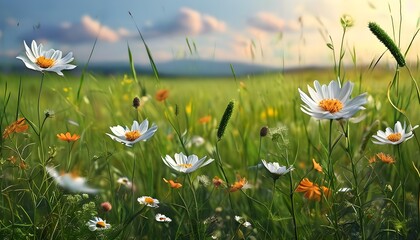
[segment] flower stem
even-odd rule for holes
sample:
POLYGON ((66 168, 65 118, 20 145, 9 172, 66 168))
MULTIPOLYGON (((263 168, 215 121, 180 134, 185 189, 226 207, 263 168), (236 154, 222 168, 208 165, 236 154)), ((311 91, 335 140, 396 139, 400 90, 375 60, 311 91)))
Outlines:
POLYGON ((347 121, 347 125, 345 130, 343 124, 339 124, 342 126, 346 141, 346 150, 348 155, 350 159, 351 167, 354 180, 354 185, 355 193, 358 203, 359 207, 357 211, 358 213, 360 228, 361 230, 362 240, 366 239, 365 233, 364 222, 364 218, 363 203, 359 191, 359 185, 357 171, 353 156, 351 152, 351 144, 349 134, 349 125, 347 121))
POLYGON ((270 221, 272 217, 273 213, 272 215, 272 208, 274 200, 275 193, 275 189, 276 181, 278 179, 273 179, 273 183, 272 196, 270 204, 268 211, 267 221, 266 225, 266 229, 264 235, 264 239, 266 239, 270 223, 270 221))
POLYGON ((338 223, 336 210, 334 202, 334 193, 335 189, 334 178, 335 176, 333 167, 332 158, 331 159, 333 149, 332 138, 332 128, 333 120, 331 119, 329 123, 329 128, 328 149, 328 168, 329 186, 331 190, 331 196, 332 202, 331 209, 332 207, 333 222, 336 232, 336 238, 339 239, 340 237, 338 233, 338 223))

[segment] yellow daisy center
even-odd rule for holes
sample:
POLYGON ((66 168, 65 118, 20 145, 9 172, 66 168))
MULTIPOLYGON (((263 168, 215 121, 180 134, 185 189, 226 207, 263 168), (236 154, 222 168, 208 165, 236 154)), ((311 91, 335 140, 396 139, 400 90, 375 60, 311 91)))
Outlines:
POLYGON ((101 221, 99 221, 96 223, 96 227, 99 228, 105 228, 106 226, 105 222, 101 221))
POLYGON ((44 68, 48 68, 54 65, 54 61, 53 59, 45 58, 44 56, 40 56, 39 58, 38 56, 36 63, 39 67, 44 68))
POLYGON ((184 168, 191 168, 192 166, 192 164, 188 164, 184 163, 186 164, 178 164, 178 166, 180 166, 184 168))
POLYGON ((390 140, 392 142, 396 142, 400 140, 402 136, 401 137, 401 133, 393 133, 389 135, 388 134, 387 139, 390 140))
POLYGON ((144 201, 148 204, 153 204, 154 203, 154 199, 150 197, 146 197, 144 201))
POLYGON ((128 141, 133 141, 140 137, 141 135, 139 131, 137 130, 133 130, 135 131, 130 131, 125 133, 125 136, 128 141))
POLYGON ((335 113, 340 111, 343 107, 343 103, 340 101, 336 99, 324 99, 319 102, 319 106, 326 111, 330 112, 331 113, 335 113))

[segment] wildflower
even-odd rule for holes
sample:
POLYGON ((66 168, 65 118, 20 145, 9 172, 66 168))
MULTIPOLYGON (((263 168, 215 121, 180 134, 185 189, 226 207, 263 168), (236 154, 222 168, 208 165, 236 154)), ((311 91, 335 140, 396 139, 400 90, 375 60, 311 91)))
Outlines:
POLYGON ((278 162, 267 162, 264 160, 262 160, 262 162, 265 168, 271 173, 274 180, 277 180, 279 177, 284 175, 293 170, 294 169, 291 165, 288 169, 284 166, 280 166, 278 162))
POLYGON ((381 153, 376 154, 377 157, 383 162, 387 164, 391 164, 395 163, 395 162, 394 158, 390 155, 385 154, 381 152, 381 153))
POLYGON ((13 155, 7 158, 7 159, 10 163, 14 165, 16 162, 16 157, 13 155))
POLYGON ((267 126, 265 126, 261 128, 260 131, 260 137, 264 137, 267 136, 269 130, 267 126))
POLYGON ((136 96, 133 100, 133 105, 132 106, 136 109, 139 107, 141 102, 139 98, 137 97, 136 96))
POLYGON ((368 163, 371 164, 375 163, 376 162, 376 158, 374 154, 373 156, 368 159, 368 163))
POLYGON ((419 126, 417 125, 413 127, 409 126, 408 127, 406 132, 406 125, 405 121, 404 124, 403 128, 401 124, 398 120, 394 126, 394 130, 389 127, 386 128, 385 132, 381 131, 383 130, 378 130, 376 135, 371 136, 378 141, 372 141, 373 143, 382 145, 384 144, 388 144, 397 145, 412 138, 414 136, 412 130, 416 129, 419 126))
POLYGON ((171 188, 173 188, 177 189, 182 187, 182 184, 178 183, 179 182, 175 182, 172 180, 167 180, 164 178, 163 177, 164 182, 168 183, 169 184, 171 188))
POLYGON ((347 119, 353 116, 357 111, 365 109, 362 105, 367 103, 366 93, 361 94, 355 98, 351 99, 350 98, 354 84, 350 82, 346 82, 342 88, 339 85, 338 81, 331 81, 329 85, 322 85, 316 80, 314 83, 315 90, 308 85, 308 89, 310 97, 298 88, 303 103, 301 109, 303 112, 317 119, 347 119))
POLYGON ((111 127, 110 128, 114 135, 112 135, 108 133, 105 133, 112 139, 116 141, 124 144, 129 147, 131 147, 136 143, 140 141, 145 141, 151 138, 157 130, 157 127, 154 123, 148 130, 148 127, 149 123, 147 119, 140 124, 135 120, 133 122, 131 129, 129 129, 126 125, 125 129, 121 126, 120 125, 111 127))
POLYGON ((105 230, 111 228, 111 225, 106 223, 106 220, 102 220, 100 217, 96 217, 92 220, 90 220, 86 223, 86 227, 87 225, 90 231, 102 230, 105 230))
POLYGON ((25 164, 27 163, 23 160, 21 160, 19 164, 19 168, 22 170, 25 170, 29 167, 28 164, 25 164))
POLYGON ((168 154, 165 158, 162 157, 163 162, 169 167, 179 172, 188 173, 192 172, 198 169, 199 168, 203 167, 214 161, 214 159, 208 159, 206 162, 206 156, 200 159, 195 155, 185 156, 182 152, 180 153, 175 153, 174 157, 175 159, 176 160, 172 159, 168 154))
POLYGON ((68 131, 67 133, 64 134, 64 133, 57 134, 57 136, 60 140, 64 141, 71 142, 77 141, 80 137, 79 135, 75 134, 71 135, 68 131))
POLYGON ((304 197, 310 200, 320 201, 321 197, 321 189, 325 196, 329 196, 330 195, 330 191, 327 187, 321 186, 321 188, 317 185, 311 182, 308 178, 304 178, 299 184, 296 190, 296 192, 305 192, 304 197))
POLYGON ((188 101, 190 102, 185 106, 185 112, 187 115, 191 115, 192 111, 192 101, 188 101))
POLYGON ((153 198, 148 196, 143 196, 137 199, 137 200, 139 203, 147 206, 150 207, 158 208, 159 200, 153 198))
POLYGON ((193 146, 197 147, 201 146, 205 143, 205 139, 203 137, 199 136, 192 136, 190 140, 188 142, 187 140, 186 146, 189 148, 193 146))
POLYGON ((222 179, 221 179, 217 176, 215 176, 212 180, 214 187, 218 188, 220 186, 224 183, 222 179))
POLYGON ((200 118, 199 118, 198 122, 199 120, 199 123, 204 124, 209 123, 211 120, 211 116, 209 115, 205 116, 204 116, 200 118))
POLYGON ((74 192, 92 193, 93 194, 97 192, 99 191, 86 185, 86 179, 77 175, 75 172, 59 174, 55 169, 55 168, 46 166, 46 169, 49 174, 55 181, 58 185, 69 191, 74 192))
POLYGON ((161 102, 165 100, 169 97, 169 90, 165 89, 160 89, 162 90, 158 90, 156 93, 155 97, 157 101, 161 102))
POLYGON ((25 122, 25 118, 19 118, 14 122, 8 126, 7 126, 3 132, 3 136, 2 136, 4 139, 8 137, 10 134, 14 133, 18 133, 25 132, 29 127, 25 122))
POLYGON ((125 186, 125 187, 130 188, 133 186, 132 182, 130 181, 129 180, 127 177, 122 177, 118 179, 117 182, 118 183, 125 186))
POLYGON ((170 218, 165 216, 165 215, 159 213, 155 215, 155 220, 159 222, 170 222, 173 220, 170 218))
POLYGON ((247 183, 247 181, 245 177, 241 178, 238 174, 237 179, 237 181, 232 184, 229 190, 230 192, 234 192, 239 190, 243 188, 247 183))
POLYGON ((263 121, 264 120, 268 118, 272 118, 277 117, 278 113, 278 112, 275 108, 271 107, 268 107, 267 109, 262 112, 261 111, 260 117, 263 121))
POLYGON ((236 216, 234 217, 235 221, 236 221, 245 227, 246 227, 246 228, 251 226, 251 223, 247 221, 242 217, 238 216, 236 216))
POLYGON ((63 76, 62 70, 70 70, 75 68, 75 65, 67 64, 74 60, 73 53, 69 52, 63 59, 62 55, 62 51, 58 50, 51 49, 47 51, 43 50, 43 44, 36 45, 38 44, 33 40, 31 46, 31 50, 27 45, 24 40, 24 44, 26 51, 26 56, 18 56, 17 58, 23 61, 27 68, 37 71, 41 72, 46 71, 54 72, 61 76, 63 76))
POLYGON ((314 160, 316 159, 312 159, 313 165, 313 169, 314 169, 319 172, 322 173, 323 171, 323 169, 321 165, 314 160))
POLYGON ((104 203, 100 203, 102 204, 100 205, 102 209, 104 212, 108 212, 111 211, 112 207, 111 203, 109 202, 102 202, 104 203))
POLYGON ((345 14, 340 18, 340 22, 343 28, 348 28, 353 26, 354 25, 354 21, 352 17, 349 15, 345 14))

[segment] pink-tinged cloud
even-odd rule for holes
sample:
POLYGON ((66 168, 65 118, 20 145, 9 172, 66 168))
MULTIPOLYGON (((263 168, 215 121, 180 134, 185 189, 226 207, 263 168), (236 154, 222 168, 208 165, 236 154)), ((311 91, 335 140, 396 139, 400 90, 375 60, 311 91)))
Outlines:
POLYGON ((267 12, 260 12, 255 15, 249 18, 247 22, 250 27, 263 31, 268 32, 281 32, 285 31, 296 30, 296 23, 293 21, 287 21, 271 13, 267 12))
POLYGON ((94 19, 87 15, 81 17, 80 22, 75 23, 67 22, 63 22, 59 24, 55 25, 46 25, 40 24, 36 29, 32 29, 22 36, 22 39, 18 40, 27 40, 27 42, 34 40, 32 39, 56 42, 70 44, 75 44, 93 41, 97 36, 100 41, 110 42, 111 43, 118 41, 121 37, 124 34, 120 34, 126 30, 121 29, 115 30, 105 25, 102 25, 99 21, 94 19))
POLYGON ((179 10, 177 14, 167 21, 154 24, 152 23, 148 24, 143 30, 145 37, 151 38, 152 37, 162 37, 170 35, 173 36, 183 36, 183 37, 191 35, 194 36, 214 32, 224 32, 226 29, 226 24, 212 16, 201 13, 195 10, 188 8, 184 7, 179 10))
POLYGON ((83 28, 86 32, 88 34, 93 38, 97 36, 98 36, 98 39, 103 40, 109 42, 115 42, 119 40, 119 36, 117 32, 118 31, 113 30, 107 26, 103 25, 101 25, 99 21, 92 19, 90 16, 86 15, 84 16, 83 16, 81 20, 81 24, 83 28))

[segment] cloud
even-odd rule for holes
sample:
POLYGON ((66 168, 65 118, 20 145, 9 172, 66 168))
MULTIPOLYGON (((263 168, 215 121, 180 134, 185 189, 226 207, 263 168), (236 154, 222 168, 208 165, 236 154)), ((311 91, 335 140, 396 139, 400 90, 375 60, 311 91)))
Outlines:
POLYGON ((255 15, 247 19, 247 24, 251 27, 258 30, 268 32, 274 32, 293 31, 298 29, 298 23, 294 21, 287 21, 269 12, 260 12, 255 15))
POLYGON ((156 24, 150 23, 142 30, 144 33, 145 37, 151 38, 154 37, 162 37, 170 35, 177 35, 181 36, 194 35, 192 36, 214 32, 224 32, 226 29, 226 24, 212 16, 201 13, 195 10, 189 8, 183 7, 178 12, 173 18, 168 20, 164 22, 160 22, 156 24))
POLYGON ((81 17, 80 22, 74 23, 64 22, 58 25, 39 25, 39 27, 33 29, 27 33, 23 34, 22 38, 26 40, 31 41, 32 39, 53 41, 61 43, 74 44, 82 43, 94 40, 98 35, 98 39, 103 41, 110 42, 114 42, 118 41, 126 30, 123 29, 115 30, 105 25, 103 25, 98 21, 94 19, 87 15, 81 17))

